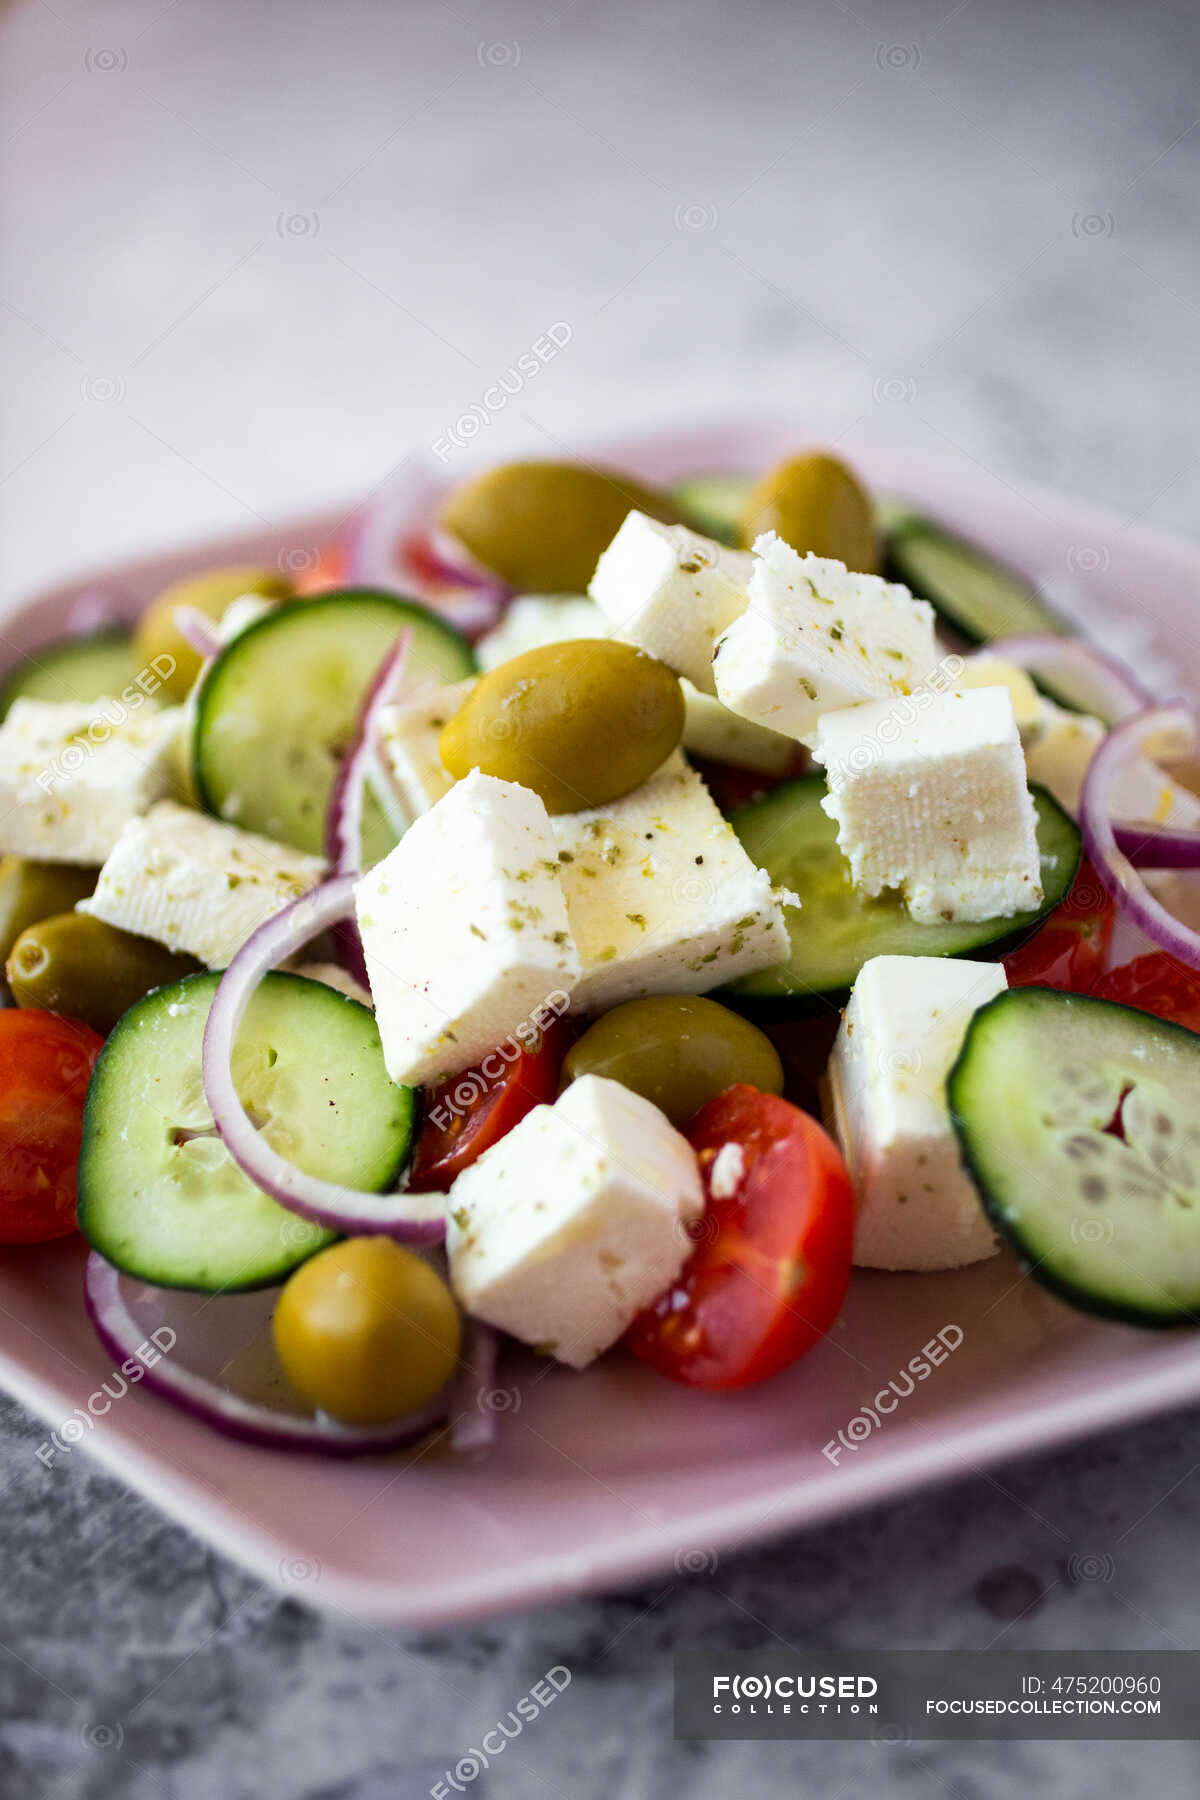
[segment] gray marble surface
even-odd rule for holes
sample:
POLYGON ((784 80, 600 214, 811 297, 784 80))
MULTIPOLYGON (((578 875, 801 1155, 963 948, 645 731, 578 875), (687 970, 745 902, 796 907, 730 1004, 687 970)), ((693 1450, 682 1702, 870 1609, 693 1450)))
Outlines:
MULTIPOLYGON (((1030 476, 1196 534, 1200 518, 1197 323, 1200 32, 1193 5, 910 0, 823 4, 450 3, 16 0, 0 12, 3 436, 0 452, 0 578, 5 606, 58 575, 372 486, 410 445, 441 438, 550 323, 568 321, 572 339, 476 444, 499 457, 593 432, 753 410, 821 415, 848 444, 859 430, 964 456, 998 482, 1030 476)), ((1200 1415, 1182 1414, 723 1562, 711 1574, 443 1634, 377 1633, 268 1595, 79 1458, 47 1475, 30 1452, 40 1430, 10 1405, 0 1418, 0 1794, 52 1798, 398 1800, 420 1794, 552 1662, 573 1670, 570 1690, 472 1790, 477 1799, 908 1794, 986 1800, 1050 1785, 1067 1798, 1150 1784, 1166 1800, 1200 1788, 1200 1753, 1190 1745, 675 1746, 670 1729, 670 1654, 679 1644, 840 1646, 1193 1647, 1200 1415)))

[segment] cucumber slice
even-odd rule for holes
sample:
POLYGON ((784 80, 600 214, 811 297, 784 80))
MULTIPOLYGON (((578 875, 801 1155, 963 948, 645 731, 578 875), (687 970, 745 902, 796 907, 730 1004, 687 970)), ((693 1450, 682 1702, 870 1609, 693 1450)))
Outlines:
MULTIPOLYGON (((193 740, 193 774, 201 805, 222 818, 314 854, 323 850, 328 801, 339 759, 351 743, 362 702, 379 665, 405 626, 414 631, 407 670, 414 682, 455 683, 477 671, 471 646, 452 626, 415 602, 363 588, 283 604, 234 637, 208 670, 197 695, 193 740)), ((394 846, 398 835, 371 792, 364 795, 363 866, 371 866, 394 846)))
POLYGON ((118 696, 132 680, 136 669, 131 633, 117 627, 49 644, 17 666, 0 687, 0 720, 16 698, 89 702, 107 696, 118 696))
POLYGON ((1136 1325, 1160 1327, 1200 1323, 1200 1034, 1113 1002, 1038 988, 1018 988, 1001 994, 976 1013, 947 1082, 947 1095, 964 1158, 979 1188, 988 1216, 1035 1280, 1086 1312, 1136 1325))
POLYGON ((720 542, 736 547, 740 543, 739 522, 745 503, 755 484, 754 475, 727 473, 702 473, 684 479, 671 488, 671 495, 692 528, 720 542))
POLYGON ((931 603, 945 621, 971 642, 983 642, 1018 633, 1064 633, 1068 628, 1024 578, 967 541, 918 516, 912 514, 894 525, 886 539, 886 574, 931 603))
POLYGON ((914 504, 898 496, 877 494, 873 496, 878 529, 887 540, 902 527, 918 521, 923 517, 914 504))
POLYGON ((1082 844, 1077 826, 1044 789, 1034 787, 1045 901, 1040 910, 986 922, 929 925, 913 922, 896 892, 866 899, 852 887, 848 864, 838 846, 836 825, 820 808, 826 789, 823 775, 814 774, 777 786, 771 792, 732 811, 729 820, 751 859, 767 870, 776 884, 798 893, 802 910, 786 909, 791 932, 790 960, 741 978, 724 991, 753 1009, 796 1016, 800 997, 823 1004, 845 997, 864 961, 881 954, 999 956, 1063 901, 1076 874, 1082 844))
MULTIPOLYGON (((78 1177, 79 1228, 102 1256, 129 1275, 160 1285, 217 1293, 274 1284, 337 1235, 284 1210, 239 1171, 213 1129, 200 1075, 203 1032, 221 974, 205 972, 152 992, 123 1016, 99 1056, 88 1090, 78 1177)), ((387 1076, 377 1027, 370 1010, 321 983, 295 974, 272 973, 254 994, 238 1037, 235 1064, 238 1094, 273 1146, 308 1173, 376 1192, 393 1186, 410 1150, 416 1109, 415 1091, 394 1085, 387 1076)))

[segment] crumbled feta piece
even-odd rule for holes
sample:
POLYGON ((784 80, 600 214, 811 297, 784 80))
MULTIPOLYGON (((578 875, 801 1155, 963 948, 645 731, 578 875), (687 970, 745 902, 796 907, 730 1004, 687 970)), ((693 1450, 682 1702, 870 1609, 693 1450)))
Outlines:
POLYGON ((696 773, 676 751, 650 780, 620 800, 598 807, 551 818, 570 922, 583 970, 572 996, 572 1011, 598 1010, 646 993, 702 993, 738 976, 787 958, 789 941, 781 906, 767 874, 753 864, 696 773))
POLYGON ((584 596, 527 594, 516 596, 509 604, 498 624, 480 638, 475 647, 480 668, 488 671, 529 651, 560 642, 592 638, 610 639, 613 632, 606 616, 594 601, 584 596))
POLYGON ((326 863, 266 837, 250 833, 189 808, 165 800, 126 825, 101 870, 95 892, 77 907, 119 928, 189 954, 212 968, 224 968, 251 934, 269 918, 316 885, 325 874, 326 863))
POLYGON ((821 806, 838 825, 838 843, 850 864, 852 879, 871 897, 886 887, 901 889, 913 918, 924 923, 985 920, 1036 909, 1043 901, 1035 815, 1009 690, 994 687, 936 695, 927 692, 823 714, 813 755, 824 767, 829 791, 821 806))
POLYGON ((960 691, 991 686, 1008 687, 1018 728, 1023 741, 1040 729, 1042 718, 1042 699, 1029 674, 1017 665, 986 650, 979 650, 960 660, 962 665, 949 684, 960 691))
POLYGON ((869 574, 851 573, 837 560, 800 554, 772 532, 756 540, 747 609, 724 631, 716 646, 714 671, 717 694, 729 709, 759 724, 809 742, 822 713, 892 694, 905 694, 936 676, 939 654, 933 634, 933 609, 903 586, 869 574))
POLYGON ((459 683, 431 688, 380 710, 380 762, 410 822, 427 812, 453 787, 453 779, 440 762, 439 741, 442 728, 460 709, 474 685, 473 677, 459 683))
POLYGON ((901 1270, 953 1269, 989 1256, 999 1247, 974 1185, 964 1169, 945 1098, 945 1078, 956 1059, 973 1013, 1007 987, 1003 965, 937 957, 880 956, 868 960, 860 971, 840 1027, 829 1068, 830 1124, 846 1157, 857 1198, 854 1261, 857 1266, 901 1270))
MULTIPOLYGON (((1040 730, 1026 749, 1026 763, 1029 779, 1046 787, 1065 810, 1077 816, 1080 809, 1083 785, 1090 761, 1106 734, 1105 725, 1093 716, 1071 712, 1044 698, 1040 701, 1040 730)), ((1200 798, 1176 782, 1145 755, 1129 758, 1113 784, 1112 815, 1120 820, 1189 829, 1200 827, 1200 798)))
POLYGON ((294 973, 328 986, 372 1010, 374 1006, 369 991, 345 969, 338 964, 322 962, 310 962, 297 965, 294 973))
POLYGON ((714 1157, 709 1175, 709 1187, 713 1198, 719 1200, 730 1198, 736 1193, 745 1173, 745 1154, 742 1146, 735 1141, 729 1141, 721 1146, 714 1157))
POLYGON ((569 922, 555 839, 542 800, 529 789, 473 770, 411 826, 394 850, 357 884, 356 911, 388 1073, 403 1086, 434 1082, 468 1067, 561 994, 572 990, 581 968, 569 922))
POLYGON ((216 628, 216 635, 221 644, 226 644, 268 613, 276 611, 279 601, 251 591, 232 600, 223 612, 216 628))
POLYGON ((106 697, 88 703, 17 698, 0 727, 0 851, 44 861, 100 865, 112 849, 125 826, 168 791, 171 779, 171 741, 181 714, 178 708, 158 709, 149 700, 106 697))
POLYGON ((653 1103, 608 1078, 587 1074, 569 1085, 553 1106, 539 1105, 456 1179, 448 1197, 446 1246, 453 1290, 465 1310, 575 1368, 583 1368, 618 1339, 641 1311, 675 1279, 692 1247, 685 1225, 703 1212, 703 1195, 694 1152, 653 1103))
POLYGON ((665 525, 632 510, 601 557, 588 589, 616 636, 643 649, 689 679, 702 693, 715 694, 712 660, 717 637, 745 610, 753 560, 748 553, 732 550, 681 525, 665 525))

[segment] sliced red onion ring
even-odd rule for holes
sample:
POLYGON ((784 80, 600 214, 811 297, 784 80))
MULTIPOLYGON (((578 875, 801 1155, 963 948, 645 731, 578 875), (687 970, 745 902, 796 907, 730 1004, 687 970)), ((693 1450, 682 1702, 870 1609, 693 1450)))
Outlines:
POLYGON ((494 1328, 478 1320, 468 1319, 465 1323, 459 1370, 452 1385, 449 1404, 451 1447, 460 1454, 481 1455, 494 1444, 497 1430, 497 1375, 500 1347, 499 1334, 494 1328))
POLYGON ((1080 818, 1085 849, 1104 887, 1146 936, 1188 967, 1200 970, 1200 934, 1172 915, 1151 892, 1127 855, 1120 848, 1111 815, 1111 797, 1116 779, 1131 757, 1142 753, 1147 738, 1167 734, 1195 741, 1197 721, 1189 702, 1178 700, 1145 709, 1112 729, 1093 756, 1084 783, 1080 818))
POLYGON ((445 1196, 433 1193, 379 1193, 351 1188, 306 1173, 282 1157, 250 1122, 236 1091, 230 1066, 238 1029, 253 994, 266 973, 301 949, 313 936, 353 913, 355 876, 344 876, 328 881, 289 905, 259 928, 240 949, 221 978, 205 1029, 202 1057, 203 1086, 217 1132, 236 1163, 252 1181, 290 1211, 318 1223, 353 1235, 388 1235, 408 1243, 434 1243, 445 1235, 445 1196))
POLYGON ((1106 724, 1113 724, 1155 703, 1155 699, 1121 661, 1081 639, 1044 634, 1022 634, 996 640, 984 646, 986 653, 1009 661, 1042 681, 1069 704, 1098 717, 1106 724))
POLYGON ((361 831, 364 787, 370 769, 382 709, 400 694, 413 634, 410 627, 403 631, 373 680, 362 706, 354 740, 344 757, 331 794, 326 829, 326 854, 335 875, 358 875, 361 871, 361 831))
POLYGON ((130 597, 118 590, 94 585, 83 589, 70 604, 66 619, 66 633, 71 636, 85 636, 122 626, 127 627, 136 609, 130 597))
POLYGON ((144 1357, 148 1329, 130 1309, 122 1289, 120 1273, 94 1250, 88 1257, 85 1274, 85 1305, 98 1336, 118 1366, 134 1358, 144 1370, 144 1386, 181 1410, 227 1436, 265 1448, 308 1451, 327 1457, 343 1458, 390 1451, 418 1442, 446 1422, 449 1399, 444 1395, 400 1419, 372 1427, 351 1426, 321 1415, 291 1414, 241 1396, 215 1381, 187 1368, 168 1352, 150 1364, 144 1357))
POLYGON ((173 621, 180 635, 193 651, 206 660, 217 655, 223 646, 212 621, 194 607, 186 604, 174 608, 173 621))
POLYGON ((490 571, 473 561, 462 548, 435 530, 435 511, 447 487, 420 463, 411 463, 370 497, 353 517, 346 530, 346 579, 350 585, 377 586, 412 594, 472 638, 494 625, 511 590, 490 571))
POLYGON ((1135 868, 1164 869, 1200 869, 1200 831, 1165 827, 1141 826, 1124 823, 1114 823, 1113 829, 1116 846, 1135 868))

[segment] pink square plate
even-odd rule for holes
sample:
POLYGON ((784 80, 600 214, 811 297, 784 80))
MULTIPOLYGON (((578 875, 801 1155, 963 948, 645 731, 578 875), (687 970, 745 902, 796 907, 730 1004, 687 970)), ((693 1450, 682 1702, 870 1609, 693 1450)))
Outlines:
MULTIPOLYGON (((669 1572, 699 1569, 725 1551, 1096 1430, 1200 1399, 1200 1335, 1140 1332, 1083 1319, 1040 1291, 1003 1255, 961 1273, 933 1275, 856 1274, 844 1315, 830 1338, 795 1368, 762 1387, 726 1397, 685 1392, 619 1355, 580 1376, 521 1359, 501 1374, 499 1447, 484 1464, 454 1462, 442 1450, 346 1464, 275 1454, 224 1440, 136 1387, 85 1437, 86 1451, 249 1571, 316 1604, 384 1622, 440 1624, 669 1572), (956 1347, 876 1429, 861 1409, 940 1332, 956 1347), (843 1433, 835 1461, 822 1452, 843 1433)), ((1033 574, 1079 575, 1089 630, 1131 640, 1185 692, 1200 693, 1200 551, 1047 491, 1019 491, 965 459, 941 465, 849 436, 844 451, 879 489, 910 496, 1033 574)), ((0 1256, 0 1383, 55 1428, 111 1373, 81 1307, 82 1246, 73 1242, 0 1256)), ((594 453, 659 482, 698 469, 761 467, 816 433, 758 424, 601 445, 594 453)), ((267 560, 321 543, 335 520, 329 515, 104 572, 139 605, 176 574, 219 560, 267 560)), ((79 580, 34 602, 3 622, 5 657, 10 661, 60 632, 79 580)))

